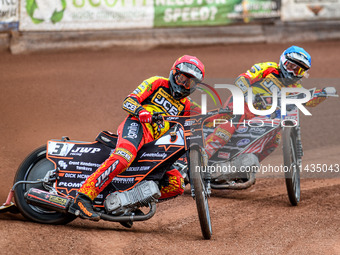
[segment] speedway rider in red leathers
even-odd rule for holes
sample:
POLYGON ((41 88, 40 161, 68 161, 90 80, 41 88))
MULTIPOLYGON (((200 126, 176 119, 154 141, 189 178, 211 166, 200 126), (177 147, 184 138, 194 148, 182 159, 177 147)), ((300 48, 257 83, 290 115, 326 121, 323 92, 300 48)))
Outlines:
MULTIPOLYGON (((280 91, 282 87, 301 87, 300 81, 303 77, 307 77, 307 73, 311 66, 311 57, 303 48, 295 46, 291 46, 282 53, 279 64, 272 62, 268 62, 256 64, 249 70, 238 77, 235 82, 235 85, 243 91, 246 98, 248 89, 251 87, 254 97, 258 94, 262 94, 264 96, 271 96, 273 87, 275 87, 280 91), (268 79, 273 82, 268 83, 268 79)), ((213 133, 208 136, 206 140, 206 146, 205 148, 209 158, 229 141, 235 131, 241 124, 233 124, 232 126, 227 122, 216 127, 213 133)), ((273 137, 263 150, 263 152, 258 159, 261 161, 277 148, 279 144, 281 135, 279 133, 273 137)), ((245 115, 237 115, 232 119, 234 123, 241 123, 245 120, 250 120, 256 116, 249 110, 247 103, 245 103, 245 115)), ((315 97, 305 104, 307 106, 315 106, 322 102, 326 98, 315 97)), ((335 89, 330 87, 322 89, 316 90, 314 94, 321 93, 336 93, 335 89)), ((225 106, 227 106, 232 109, 232 102, 227 102, 225 106)), ((256 102, 253 101, 255 108, 260 109, 256 102)))
MULTIPOLYGON (((112 180, 116 176, 124 171, 128 168, 135 158, 139 149, 145 144, 157 139, 169 130, 170 126, 169 122, 165 122, 161 124, 152 123, 152 112, 166 112, 167 115, 190 115, 190 111, 193 110, 200 112, 188 97, 195 89, 197 84, 203 80, 205 74, 205 70, 204 66, 200 60, 193 56, 186 55, 176 60, 171 69, 169 79, 158 76, 152 77, 146 80, 141 84, 124 100, 122 108, 130 114, 125 119, 118 128, 118 139, 116 147, 114 151, 110 156, 85 182, 79 190, 74 202, 70 207, 69 212, 91 220, 100 220, 99 216, 93 209, 92 202, 98 195, 112 180)), ((160 199, 172 197, 183 193, 184 189, 184 182, 182 177, 178 170, 174 169, 165 173, 169 179, 169 185, 161 188, 161 195, 160 199)))

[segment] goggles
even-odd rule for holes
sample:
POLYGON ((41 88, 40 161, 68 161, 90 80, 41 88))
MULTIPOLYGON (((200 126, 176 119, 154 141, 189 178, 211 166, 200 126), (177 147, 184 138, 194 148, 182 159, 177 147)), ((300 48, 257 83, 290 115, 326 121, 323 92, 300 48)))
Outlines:
POLYGON ((197 84, 198 82, 199 84, 199 80, 195 78, 190 78, 186 76, 182 73, 176 73, 174 77, 177 85, 183 86, 186 89, 195 88, 197 84))
POLYGON ((308 70, 306 70, 298 65, 294 63, 289 60, 287 60, 284 64, 285 67, 288 72, 292 73, 296 76, 299 77, 303 77, 307 71, 308 70))

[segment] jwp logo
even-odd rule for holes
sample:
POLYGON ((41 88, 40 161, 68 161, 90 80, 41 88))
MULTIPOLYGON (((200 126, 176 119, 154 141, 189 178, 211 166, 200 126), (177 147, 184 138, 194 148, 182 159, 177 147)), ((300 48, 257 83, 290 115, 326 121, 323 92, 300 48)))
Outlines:
POLYGON ((116 160, 113 164, 98 177, 95 186, 100 188, 108 179, 109 175, 115 170, 117 165, 118 165, 119 161, 120 160, 116 160))
POLYGON ((33 22, 33 23, 38 24, 44 22, 51 22, 54 24, 61 21, 63 17, 65 9, 66 9, 66 0, 26 0, 26 10, 28 14, 31 18, 33 22))
MULTIPOLYGON (((311 94, 308 89, 300 88, 282 88, 281 92, 276 88, 271 89, 272 95, 272 104, 270 109, 262 110, 257 110, 253 105, 253 93, 251 87, 248 90, 248 99, 247 101, 249 109, 253 114, 258 115, 263 115, 263 116, 272 114, 276 109, 278 105, 278 93, 281 98, 281 114, 286 116, 286 105, 295 105, 299 109, 306 115, 313 115, 302 105, 307 102, 311 99, 311 94), (299 98, 287 96, 287 94, 299 94, 299 98), (302 94, 302 98, 300 98, 302 94)), ((216 84, 214 88, 225 88, 230 90, 232 94, 233 98, 233 114, 244 115, 244 105, 245 104, 244 95, 241 89, 240 89, 234 85, 222 84, 216 84)), ((207 99, 206 94, 202 94, 202 114, 207 114, 207 99)))
POLYGON ((96 153, 101 151, 101 149, 100 148, 84 147, 78 147, 76 148, 72 150, 71 149, 71 153, 96 153))

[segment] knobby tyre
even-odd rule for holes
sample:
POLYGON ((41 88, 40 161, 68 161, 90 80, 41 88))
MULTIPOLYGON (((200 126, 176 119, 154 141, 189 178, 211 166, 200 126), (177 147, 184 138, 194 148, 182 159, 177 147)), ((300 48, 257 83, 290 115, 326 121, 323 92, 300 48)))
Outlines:
MULTIPOLYGON (((70 214, 65 214, 47 209, 37 206, 28 204, 24 196, 25 192, 31 188, 35 188, 43 190, 46 190, 41 183, 37 184, 20 184, 15 188, 14 197, 16 205, 22 214, 27 218, 35 222, 41 223, 52 224, 66 224, 71 221, 76 217, 70 214)), ((47 172, 55 168, 53 163, 49 161, 46 157, 46 146, 42 146, 34 151, 29 155, 27 157, 18 168, 14 181, 14 183, 21 181, 35 181, 44 178, 47 172)))
POLYGON ((283 145, 283 149, 284 165, 286 170, 285 173, 285 179, 288 196, 290 201, 291 205, 295 206, 299 203, 300 199, 300 167, 299 163, 300 159, 298 154, 297 141, 297 133, 295 129, 291 127, 285 127, 282 138, 283 145))
POLYGON ((195 199, 202 233, 205 239, 210 239, 212 234, 212 230, 209 210, 208 199, 208 194, 207 194, 204 182, 204 173, 201 171, 195 171, 198 169, 202 169, 201 167, 196 169, 196 166, 202 166, 202 160, 200 152, 196 150, 191 150, 190 155, 190 178, 192 179, 191 183, 193 184, 194 188, 195 199))

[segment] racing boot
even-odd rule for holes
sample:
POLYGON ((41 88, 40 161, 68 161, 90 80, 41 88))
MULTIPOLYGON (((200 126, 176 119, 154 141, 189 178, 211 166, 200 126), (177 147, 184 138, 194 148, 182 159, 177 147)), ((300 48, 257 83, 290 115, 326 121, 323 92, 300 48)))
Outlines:
POLYGON ((75 198, 74 202, 69 206, 68 212, 80 217, 84 219, 88 219, 93 221, 97 221, 101 220, 99 214, 94 211, 92 201, 88 196, 82 193, 78 193, 78 194, 75 198))

